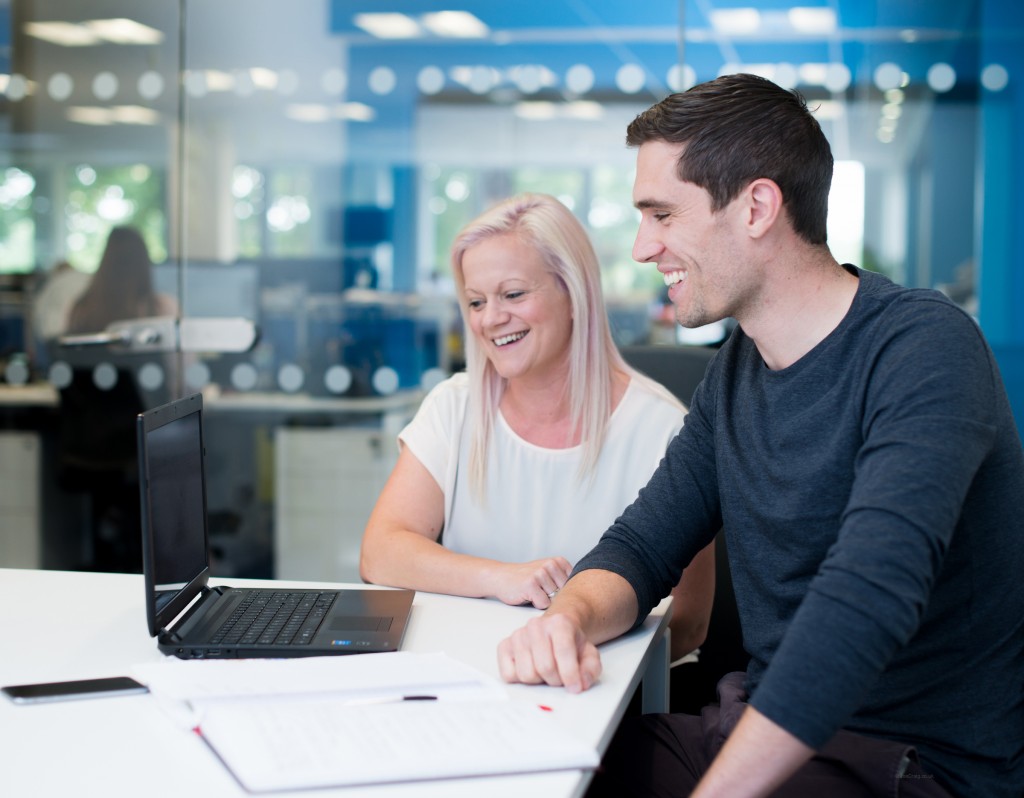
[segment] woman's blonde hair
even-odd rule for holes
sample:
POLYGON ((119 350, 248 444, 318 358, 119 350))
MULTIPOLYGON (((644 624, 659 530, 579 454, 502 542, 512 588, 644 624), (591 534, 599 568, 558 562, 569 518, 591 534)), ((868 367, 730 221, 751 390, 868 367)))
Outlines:
MULTIPOLYGON (((468 329, 463 260, 466 252, 483 241, 499 235, 511 235, 537 250, 550 272, 558 279, 569 297, 573 322, 570 341, 568 387, 572 428, 580 430, 583 453, 579 478, 590 477, 597 463, 612 410, 614 372, 619 371, 648 384, 672 402, 679 403, 666 389, 637 373, 625 363, 613 340, 604 304, 599 263, 586 231, 568 208, 549 194, 523 193, 500 202, 464 227, 453 242, 451 257, 452 269, 459 295, 461 310, 468 329)), ((470 384, 470 484, 478 496, 483 497, 489 443, 496 413, 506 385, 472 335, 466 337, 466 361, 470 384)))

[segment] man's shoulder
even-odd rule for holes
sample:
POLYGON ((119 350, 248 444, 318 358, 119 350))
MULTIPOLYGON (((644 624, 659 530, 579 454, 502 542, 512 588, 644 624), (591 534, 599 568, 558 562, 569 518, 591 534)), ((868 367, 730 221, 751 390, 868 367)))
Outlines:
POLYGON ((976 319, 939 290, 899 285, 883 275, 870 272, 861 272, 861 278, 864 282, 860 314, 863 322, 874 328, 875 343, 880 344, 885 337, 885 330, 894 335, 901 335, 910 332, 924 335, 937 343, 962 338, 965 334, 972 339, 982 338, 976 319))
POLYGON ((965 316, 969 315, 947 296, 936 289, 919 287, 909 287, 898 283, 883 274, 860 269, 859 276, 862 282, 862 289, 861 293, 865 300, 884 306, 907 304, 920 307, 923 312, 932 309, 947 310, 965 316))

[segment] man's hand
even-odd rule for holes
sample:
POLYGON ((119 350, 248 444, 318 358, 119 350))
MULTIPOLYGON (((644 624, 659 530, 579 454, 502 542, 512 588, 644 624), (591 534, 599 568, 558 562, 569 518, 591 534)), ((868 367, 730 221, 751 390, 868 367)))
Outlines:
POLYGON ((570 692, 581 692, 594 684, 601 673, 601 662, 596 646, 588 640, 581 626, 566 614, 554 612, 533 619, 499 644, 498 653, 499 668, 502 678, 509 682, 563 686, 570 692))

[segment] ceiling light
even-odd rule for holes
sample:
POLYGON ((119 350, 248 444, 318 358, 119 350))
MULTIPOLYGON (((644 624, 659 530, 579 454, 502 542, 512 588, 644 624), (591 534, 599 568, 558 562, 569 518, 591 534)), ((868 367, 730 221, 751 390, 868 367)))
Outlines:
POLYGON ((257 67, 249 68, 249 74, 254 86, 261 89, 272 90, 278 86, 279 80, 278 74, 272 70, 265 68, 257 67))
POLYGON ((62 46, 72 47, 81 46, 90 46, 98 44, 102 41, 98 34, 80 25, 67 22, 27 22, 24 27, 25 33, 29 36, 62 46))
POLYGON ((368 33, 381 39, 401 39, 416 38, 422 35, 422 30, 419 24, 409 16, 399 13, 361 13, 355 15, 353 19, 354 24, 368 33))
POLYGON ((91 20, 80 23, 73 23, 64 21, 46 22, 27 22, 24 28, 27 35, 62 46, 72 47, 93 46, 105 43, 128 45, 145 45, 158 44, 164 40, 164 32, 127 18, 91 20))
POLYGON ((332 106, 324 104, 291 104, 287 107, 285 115, 294 121, 310 123, 320 123, 338 120, 367 122, 373 120, 376 114, 373 108, 362 103, 350 102, 332 106))
POLYGON ((897 120, 902 116, 902 106, 894 103, 885 103, 881 109, 881 114, 884 119, 897 120))
POLYGON ((801 33, 825 35, 835 33, 837 29, 837 21, 834 9, 829 8, 793 7, 787 12, 789 23, 794 30, 801 33))
POLYGON ((134 44, 160 44, 164 38, 163 32, 130 19, 124 18, 115 18, 113 19, 91 20, 84 23, 85 27, 101 38, 112 43, 127 45, 134 44))
POLYGON ((114 124, 111 113, 108 108, 96 107, 90 107, 74 106, 66 109, 66 116, 70 121, 82 124, 101 126, 110 125, 114 124))
POLYGON ((464 11, 441 11, 424 14, 421 18, 422 25, 438 36, 456 38, 484 38, 489 32, 489 27, 471 13, 464 11))
POLYGON ((799 76, 802 84, 819 86, 824 85, 827 77, 827 64, 820 62, 808 62, 800 65, 799 70, 799 76))
POLYGON ((761 14, 756 8, 734 8, 736 9, 715 10, 711 12, 710 19, 712 26, 717 33, 728 35, 742 35, 756 33, 761 27, 761 14))
POLYGON ((604 115, 604 106, 599 103, 591 101, 576 100, 565 104, 566 117, 583 120, 600 120, 604 115))
POLYGON ((66 118, 76 123, 98 126, 104 126, 116 124, 139 125, 157 125, 160 121, 160 114, 152 109, 141 106, 129 105, 131 106, 116 106, 111 108, 94 106, 77 106, 69 107, 66 111, 66 118))
POLYGON ((329 121, 332 117, 331 109, 328 106, 320 104, 291 104, 286 108, 285 115, 289 118, 296 121, 315 123, 329 121))
POLYGON ((376 117, 376 113, 372 107, 362 103, 356 102, 347 102, 342 104, 335 109, 335 114, 336 118, 352 121, 356 121, 367 122, 371 121, 376 117))
POLYGON ((514 115, 520 118, 535 121, 547 120, 554 119, 556 115, 556 108, 553 103, 546 101, 527 101, 517 103, 514 107, 513 111, 514 115))
POLYGON ((205 79, 205 87, 207 91, 214 92, 222 92, 234 90, 235 85, 235 79, 233 75, 224 71, 210 69, 202 73, 205 79))
POLYGON ((136 105, 127 105, 125 106, 117 106, 111 109, 111 116, 114 121, 121 124, 146 125, 157 125, 160 121, 160 114, 156 111, 150 108, 136 105))
POLYGON ((834 100, 815 100, 811 109, 814 116, 820 121, 828 120, 833 121, 842 118, 845 114, 845 104, 834 100))

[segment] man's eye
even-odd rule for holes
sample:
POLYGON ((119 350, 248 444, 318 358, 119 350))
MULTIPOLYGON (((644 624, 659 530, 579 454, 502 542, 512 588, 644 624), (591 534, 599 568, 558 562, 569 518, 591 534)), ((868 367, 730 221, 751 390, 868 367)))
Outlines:
POLYGON ((669 217, 669 213, 654 213, 653 216, 654 220, 659 222, 663 221, 669 217))

